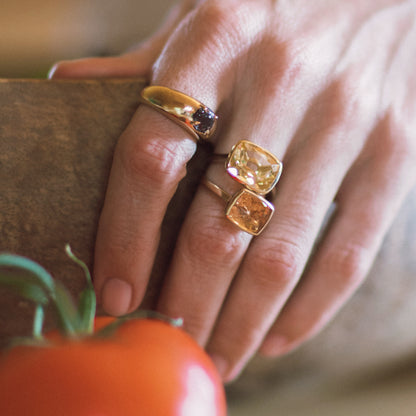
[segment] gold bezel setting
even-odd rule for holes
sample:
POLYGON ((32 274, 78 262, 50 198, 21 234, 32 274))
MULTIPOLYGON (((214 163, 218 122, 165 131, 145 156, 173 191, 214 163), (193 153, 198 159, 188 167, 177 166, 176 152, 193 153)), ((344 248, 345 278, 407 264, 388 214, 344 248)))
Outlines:
POLYGON ((247 189, 243 188, 231 197, 226 208, 226 215, 227 219, 244 231, 253 235, 259 235, 267 225, 271 219, 274 212, 274 207, 271 203, 261 196, 247 189))
POLYGON ((207 140, 213 135, 216 129, 218 117, 215 113, 206 106, 197 100, 181 92, 162 86, 148 86, 141 91, 141 100, 144 104, 148 105, 166 116, 177 123, 188 131, 197 139, 207 140))

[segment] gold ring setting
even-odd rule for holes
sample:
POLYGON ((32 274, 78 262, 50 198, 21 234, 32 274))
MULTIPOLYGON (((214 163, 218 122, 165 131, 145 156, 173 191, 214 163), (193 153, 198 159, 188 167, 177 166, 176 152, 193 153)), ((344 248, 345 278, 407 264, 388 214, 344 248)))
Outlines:
POLYGON ((274 212, 274 206, 262 196, 257 194, 250 190, 245 188, 240 189, 239 191, 232 195, 228 193, 217 185, 212 182, 205 177, 202 182, 207 188, 223 199, 226 203, 226 207, 225 212, 226 218, 243 231, 255 236, 260 234, 268 224, 274 212))
MULTIPOLYGON (((255 236, 260 234, 271 220, 274 212, 274 205, 264 197, 273 190, 279 180, 284 165, 271 153, 260 146, 248 140, 240 140, 227 155, 213 155, 225 159, 225 169, 229 176, 243 186, 240 190, 233 194, 227 192, 216 184, 204 177, 203 182, 207 188, 226 201, 225 217, 243 231, 255 236)), ((153 85, 143 89, 141 95, 141 101, 145 104, 158 111, 177 123, 187 131, 191 133, 195 139, 204 141, 210 138, 216 130, 218 117, 212 110, 197 100, 185 94, 167 87, 153 85)))
POLYGON ((218 117, 212 110, 197 100, 181 92, 162 86, 148 86, 142 90, 141 97, 142 102, 158 111, 177 123, 197 139, 207 140, 213 135, 216 129, 218 117))
POLYGON ((255 236, 260 234, 265 228, 270 221, 275 210, 273 204, 267 200, 265 196, 273 190, 277 183, 282 173, 283 165, 274 155, 260 146, 247 140, 240 140, 232 149, 228 155, 216 155, 226 158, 225 166, 226 172, 230 175, 232 179, 243 185, 241 189, 232 195, 205 177, 202 182, 207 188, 226 201, 226 207, 225 212, 226 218, 243 231, 255 236))

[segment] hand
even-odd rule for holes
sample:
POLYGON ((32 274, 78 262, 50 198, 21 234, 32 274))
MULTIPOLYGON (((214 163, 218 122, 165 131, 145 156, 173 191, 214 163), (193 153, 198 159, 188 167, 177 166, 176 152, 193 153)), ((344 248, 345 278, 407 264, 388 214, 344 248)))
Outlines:
MULTIPOLYGON (((265 231, 254 239, 225 220, 223 202, 202 186, 195 195, 179 235, 157 308, 168 315, 184 317, 186 329, 210 352, 226 382, 235 378, 256 350, 271 357, 288 352, 319 332, 361 284, 369 270, 387 230, 416 179, 416 79, 413 74, 416 63, 416 5, 414 1, 380 0, 370 2, 336 1, 207 0, 183 2, 157 35, 123 56, 60 63, 54 68, 53 77, 84 77, 148 75, 153 85, 164 85, 183 92, 205 103, 219 115, 220 130, 215 139, 216 152, 227 153, 239 139, 248 139, 261 145, 283 160, 284 168, 274 201, 276 213, 265 231), (337 201, 337 210, 323 239, 311 255, 320 227, 333 200, 337 201)), ((118 142, 98 232, 96 247, 95 280, 98 293, 107 311, 117 315, 138 308, 145 291, 159 241, 159 230, 169 202, 186 170, 185 165, 195 152, 196 144, 184 130, 151 108, 141 106, 118 142)), ((221 165, 214 163, 208 168, 208 176, 228 186, 231 192, 239 188, 226 175, 221 165)))

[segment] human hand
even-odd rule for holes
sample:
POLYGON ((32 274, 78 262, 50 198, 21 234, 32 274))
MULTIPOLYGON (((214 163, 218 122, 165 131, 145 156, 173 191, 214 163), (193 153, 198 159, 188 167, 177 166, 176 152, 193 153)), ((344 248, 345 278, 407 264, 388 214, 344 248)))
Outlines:
MULTIPOLYGON (((284 170, 274 201, 276 212, 266 230, 254 239, 225 220, 223 202, 202 186, 196 194, 181 230, 157 307, 164 314, 184 317, 185 327, 212 356, 225 380, 235 378, 256 350, 271 357, 288 352, 319 332, 354 292, 365 278, 391 222, 416 179, 416 143, 414 136, 416 117, 416 44, 415 1, 379 0, 371 2, 335 1, 206 0, 184 2, 176 9, 162 30, 145 44, 122 56, 60 63, 54 68, 53 77, 150 76, 151 84, 167 86, 199 99, 219 115, 219 131, 215 139, 215 152, 226 154, 239 139, 249 139, 279 156, 284 161, 284 170), (326 212, 334 199, 337 203, 337 211, 317 249, 311 253, 326 212)), ((141 106, 118 142, 98 232, 94 275, 97 291, 107 311, 118 316, 138 307, 145 291, 159 241, 160 226, 168 204, 197 146, 190 135, 153 109, 141 106)), ((213 163, 206 174, 232 192, 239 188, 225 173, 220 164, 213 163)))

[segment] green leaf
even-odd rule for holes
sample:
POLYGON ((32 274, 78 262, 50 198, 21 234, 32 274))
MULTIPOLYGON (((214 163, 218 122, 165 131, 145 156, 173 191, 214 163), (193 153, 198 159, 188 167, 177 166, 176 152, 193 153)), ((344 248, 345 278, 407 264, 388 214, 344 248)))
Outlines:
POLYGON ((36 279, 30 279, 25 276, 15 274, 14 276, 5 274, 4 272, 0 270, 0 286, 5 287, 12 292, 28 300, 38 304, 46 305, 49 301, 48 294, 44 288, 40 286, 36 279))
POLYGON ((79 327, 81 331, 87 334, 92 334, 94 327, 94 319, 96 311, 96 296, 94 291, 87 287, 81 294, 79 300, 78 307, 78 311, 79 327))
POLYGON ((69 244, 64 247, 69 258, 77 264, 83 269, 86 280, 86 287, 81 294, 79 299, 78 308, 78 327, 81 332, 89 334, 93 334, 94 319, 96 311, 96 297, 92 281, 91 275, 87 266, 85 263, 74 255, 69 244))
POLYGON ((69 244, 66 244, 65 249, 66 253, 70 259, 80 266, 83 269, 86 280, 88 287, 93 288, 92 280, 90 272, 85 262, 84 262, 78 258, 74 255, 69 244))
POLYGON ((78 312, 74 302, 71 296, 65 287, 61 283, 57 281, 55 284, 55 299, 54 306, 61 324, 60 329, 64 334, 72 336, 76 336, 79 329, 78 322, 78 312))
POLYGON ((54 292, 54 281, 51 275, 41 266, 37 263, 25 257, 6 253, 0 255, 0 275, 5 276, 13 275, 13 270, 19 270, 19 276, 24 276, 25 280, 32 282, 36 282, 48 292, 51 294, 54 292))
POLYGON ((33 336, 41 340, 41 335, 44 317, 44 311, 43 306, 50 302, 54 306, 60 325, 60 331, 66 335, 75 336, 78 334, 92 332, 93 322, 95 313, 96 303, 92 282, 87 266, 73 255, 68 245, 66 251, 73 261, 82 267, 87 279, 87 287, 82 294, 80 298, 80 310, 78 310, 71 296, 61 283, 54 280, 50 274, 41 266, 35 262, 25 257, 6 253, 0 255, 0 284, 20 296, 35 303, 37 306, 35 313, 33 328, 33 336))
POLYGON ((43 306, 51 302, 54 307, 60 322, 60 331, 67 335, 74 336, 93 332, 93 326, 96 309, 96 299, 91 277, 87 266, 73 254, 68 244, 65 248, 69 257, 83 269, 86 278, 87 286, 81 294, 77 308, 71 296, 61 283, 55 281, 45 269, 37 263, 25 257, 6 253, 0 255, 0 284, 20 296, 35 303, 37 307, 35 313, 33 328, 33 334, 35 338, 41 339, 44 316, 43 306))

